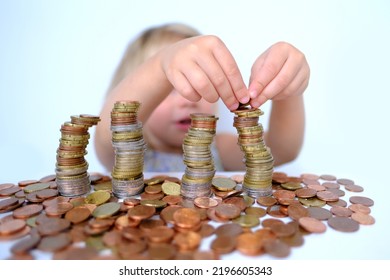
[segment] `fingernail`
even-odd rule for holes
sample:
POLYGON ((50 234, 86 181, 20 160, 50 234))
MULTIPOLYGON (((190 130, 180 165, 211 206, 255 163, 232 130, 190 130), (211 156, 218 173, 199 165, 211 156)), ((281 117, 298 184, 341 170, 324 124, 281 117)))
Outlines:
POLYGON ((252 100, 251 102, 251 106, 254 108, 258 108, 260 105, 260 103, 256 100, 252 100))
POLYGON ((251 99, 253 99, 257 97, 257 92, 255 90, 251 90, 249 93, 251 99))
POLYGON ((245 104, 247 104, 249 102, 250 98, 249 96, 244 96, 244 97, 240 99, 240 103, 245 104))
POLYGON ((230 104, 229 109, 231 111, 233 111, 237 109, 239 105, 238 103, 235 103, 231 105, 230 104))

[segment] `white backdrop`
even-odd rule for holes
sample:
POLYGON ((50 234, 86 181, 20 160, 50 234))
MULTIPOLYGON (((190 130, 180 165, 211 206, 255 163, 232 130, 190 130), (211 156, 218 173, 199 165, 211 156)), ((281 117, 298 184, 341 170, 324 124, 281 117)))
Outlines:
MULTIPOLYGON (((385 192, 389 196, 387 176, 390 158, 388 132, 390 41, 390 2, 385 0, 349 1, 330 0, 324 1, 285 0, 281 1, 211 1, 207 0, 185 1, 166 0, 162 1, 89 1, 0 0, 0 183, 39 178, 54 172, 55 159, 61 124, 69 120, 71 115, 83 113, 98 114, 111 77, 128 42, 143 29, 152 25, 169 22, 182 22, 192 25, 205 34, 215 34, 222 38, 235 57, 245 79, 249 79, 250 67, 257 56, 277 40, 290 42, 304 52, 311 67, 311 80, 305 95, 307 121, 304 147, 298 159, 292 163, 278 168, 294 176, 303 173, 328 173, 348 178, 365 187, 367 195, 385 204, 385 192)), ((218 126, 220 130, 232 130, 232 114, 222 109, 218 126)), ((90 171, 104 171, 94 155, 93 140, 89 145, 87 159, 90 165, 90 171)), ((267 127, 267 116, 261 121, 267 127)), ((267 115, 269 104, 263 108, 267 115)))
MULTIPOLYGON (((305 53, 311 67, 311 82, 305 94, 307 124, 304 148, 296 161, 285 168, 297 172, 333 173, 339 176, 375 179, 385 172, 389 155, 386 136, 387 108, 390 100, 389 95, 390 5, 384 1, 268 1, 208 1, 4 1, 0 2, 0 92, 1 96, 0 123, 0 151, 1 157, 0 182, 36 178, 53 172, 61 124, 70 119, 70 115, 84 113, 99 114, 104 96, 114 70, 128 42, 145 27, 166 22, 185 22, 198 28, 202 33, 218 35, 223 39, 235 57, 245 79, 249 80, 249 71, 254 59, 270 45, 280 40, 289 41, 305 53)), ((232 126, 232 114, 222 108, 218 129, 235 131, 232 126)), ((96 159, 92 140, 88 147, 90 170, 105 171, 96 159)), ((261 122, 267 127, 267 115, 261 122)), ((270 110, 267 105, 263 109, 266 113, 270 110)))

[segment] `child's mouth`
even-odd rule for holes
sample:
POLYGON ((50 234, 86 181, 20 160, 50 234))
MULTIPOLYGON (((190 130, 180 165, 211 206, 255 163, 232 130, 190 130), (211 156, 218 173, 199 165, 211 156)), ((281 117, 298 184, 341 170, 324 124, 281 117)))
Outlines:
POLYGON ((191 124, 191 119, 189 118, 184 118, 186 119, 182 119, 176 122, 176 126, 177 126, 179 130, 188 131, 189 128, 191 124))

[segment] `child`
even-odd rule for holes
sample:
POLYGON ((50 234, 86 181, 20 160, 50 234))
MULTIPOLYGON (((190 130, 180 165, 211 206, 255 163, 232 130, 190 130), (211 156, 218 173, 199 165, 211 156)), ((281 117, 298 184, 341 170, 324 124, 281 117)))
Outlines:
MULTIPOLYGON (((179 24, 172 24, 152 28, 142 33, 128 48, 115 74, 100 116, 102 120, 97 127, 95 137, 95 145, 98 158, 107 169, 111 170, 114 164, 114 151, 111 143, 110 114, 114 103, 119 100, 137 100, 142 103, 138 116, 143 125, 144 137, 147 143, 144 171, 168 172, 173 171, 184 171, 185 167, 182 156, 182 142, 190 124, 190 113, 203 113, 216 114, 217 106, 216 102, 220 97, 228 109, 233 111, 242 103, 248 103, 257 108, 272 98, 272 106, 269 129, 264 135, 265 142, 271 149, 276 166, 291 161, 297 156, 303 143, 304 125, 304 104, 302 95, 308 84, 310 72, 305 56, 292 45, 282 42, 273 45, 256 59, 252 67, 249 88, 245 85, 234 58, 221 40, 215 36, 202 36, 193 28, 179 24)), ((217 170, 234 171, 244 169, 243 154, 237 143, 237 134, 216 134, 213 154, 217 170)))

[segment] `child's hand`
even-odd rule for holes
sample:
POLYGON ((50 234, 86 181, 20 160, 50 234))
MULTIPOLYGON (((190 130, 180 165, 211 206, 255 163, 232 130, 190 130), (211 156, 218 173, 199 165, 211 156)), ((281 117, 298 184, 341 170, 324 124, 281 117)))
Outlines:
POLYGON ((310 70, 304 54, 290 44, 281 42, 275 44, 258 57, 252 67, 249 87, 249 91, 251 99, 251 105, 256 108, 260 106, 270 99, 275 100, 280 100, 285 99, 291 96, 300 95, 304 92, 308 84, 310 74, 310 70))
POLYGON ((203 98, 207 101, 212 103, 217 101, 219 96, 230 110, 234 110, 238 107, 239 103, 247 103, 249 100, 249 92, 242 78, 241 74, 235 61, 231 54, 224 44, 218 37, 212 36, 199 36, 183 40, 164 49, 160 52, 161 58, 161 66, 168 80, 179 93, 188 100, 195 102, 203 98))

